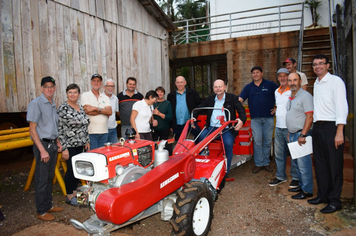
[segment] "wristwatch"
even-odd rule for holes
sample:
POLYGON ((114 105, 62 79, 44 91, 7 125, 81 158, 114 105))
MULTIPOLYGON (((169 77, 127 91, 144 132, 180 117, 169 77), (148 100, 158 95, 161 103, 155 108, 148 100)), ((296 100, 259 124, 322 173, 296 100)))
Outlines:
POLYGON ((99 112, 101 115, 101 112, 102 108, 99 108, 99 112))
POLYGON ((301 134, 300 133, 300 137, 304 138, 308 136, 307 135, 301 134))

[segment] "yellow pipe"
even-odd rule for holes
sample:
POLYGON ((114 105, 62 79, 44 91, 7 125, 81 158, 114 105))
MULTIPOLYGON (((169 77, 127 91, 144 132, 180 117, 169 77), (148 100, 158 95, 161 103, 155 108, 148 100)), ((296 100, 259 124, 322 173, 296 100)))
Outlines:
POLYGON ((29 131, 29 127, 23 127, 25 128, 20 128, 12 129, 2 130, 0 131, 0 135, 9 134, 24 132, 28 132, 29 131))
POLYGON ((6 135, 1 135, 0 137, 0 141, 13 141, 10 139, 15 139, 27 137, 30 137, 30 133, 28 132, 21 132, 23 133, 18 133, 6 135))
POLYGON ((121 120, 118 120, 116 121, 119 126, 121 124, 121 120))
POLYGON ((0 151, 11 150, 16 148, 20 148, 24 147, 31 146, 33 145, 33 141, 32 141, 29 136, 28 138, 26 138, 19 140, 5 142, 1 142, 0 145, 0 151))
POLYGON ((35 171, 36 161, 34 157, 34 160, 33 160, 29 174, 24 188, 24 191, 28 191, 30 188, 33 178, 35 171))

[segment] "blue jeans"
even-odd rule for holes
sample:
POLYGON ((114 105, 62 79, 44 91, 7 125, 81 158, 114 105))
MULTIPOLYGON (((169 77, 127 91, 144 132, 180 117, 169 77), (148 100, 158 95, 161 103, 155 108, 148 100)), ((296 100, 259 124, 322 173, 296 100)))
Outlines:
POLYGON ((107 142, 108 138, 108 133, 104 133, 102 134, 89 134, 90 144, 90 150, 95 149, 101 147, 103 147, 105 142, 107 142))
MULTIPOLYGON (((275 162, 276 162, 277 170, 276 175, 277 179, 281 180, 283 181, 287 179, 286 170, 286 163, 288 146, 287 145, 288 141, 287 139, 288 133, 288 129, 286 128, 280 128, 276 127, 275 129, 274 142, 275 162)), ((299 180, 299 178, 296 169, 292 163, 291 161, 290 175, 291 174, 293 180, 299 180)))
POLYGON ((254 142, 254 159, 255 165, 260 167, 269 165, 270 160, 269 158, 271 151, 271 145, 273 133, 274 125, 274 117, 268 117, 270 118, 262 117, 258 117, 260 118, 255 118, 251 119, 251 126, 254 142))
MULTIPOLYGON (((299 184, 304 192, 311 193, 313 193, 313 180, 312 163, 311 156, 310 154, 296 159, 293 159, 292 162, 295 167, 300 181, 299 184)), ((289 134, 289 138, 290 142, 293 142, 298 141, 301 132, 297 132, 295 133, 291 133, 289 134)), ((309 136, 311 135, 311 131, 310 131, 306 134, 309 136)))
POLYGON ((107 142, 116 143, 118 142, 117 130, 116 127, 112 129, 109 129, 108 132, 108 138, 107 142))
MULTIPOLYGON (((233 155, 233 146, 235 139, 235 137, 230 130, 226 132, 226 129, 225 129, 221 132, 223 132, 223 141, 225 149, 227 160, 227 171, 226 175, 228 175, 230 170, 231 163, 233 155)), ((206 137, 217 129, 217 127, 208 127, 208 128, 204 130, 201 134, 198 139, 198 143, 199 142, 206 138, 206 137)), ((220 135, 216 138, 219 139, 220 135)))

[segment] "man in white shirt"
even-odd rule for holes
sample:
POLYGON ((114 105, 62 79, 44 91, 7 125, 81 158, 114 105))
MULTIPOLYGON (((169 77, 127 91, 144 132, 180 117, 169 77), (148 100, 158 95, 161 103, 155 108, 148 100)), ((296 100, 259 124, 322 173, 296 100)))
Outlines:
POLYGON ((287 58, 283 63, 283 64, 289 72, 289 74, 294 73, 298 73, 300 75, 302 82, 302 89, 307 90, 308 82, 307 78, 305 74, 306 73, 300 72, 296 70, 297 66, 296 60, 292 58, 287 58))
POLYGON ((90 124, 88 128, 89 129, 90 147, 91 150, 99 147, 103 147, 108 138, 108 117, 112 115, 112 111, 109 98, 104 94, 100 94, 100 89, 102 85, 102 77, 98 74, 94 74, 91 79, 91 84, 92 88, 90 91, 86 92, 81 95, 81 104, 83 107, 85 112, 88 116, 90 120, 90 124))
POLYGON ((348 110, 345 83, 340 77, 330 74, 328 70, 330 66, 328 58, 324 55, 316 55, 313 60, 312 66, 317 78, 314 84, 314 111, 313 120, 314 124, 312 133, 314 158, 315 173, 318 187, 317 197, 309 200, 308 203, 313 204, 327 203, 329 204, 319 211, 322 213, 332 213, 342 208, 340 198, 343 182, 343 159, 344 137, 344 126, 347 120, 348 110))
POLYGON ((106 79, 104 85, 104 93, 110 100, 110 104, 112 109, 112 113, 109 117, 108 122, 108 138, 107 142, 116 143, 117 143, 118 139, 117 132, 116 126, 117 128, 116 115, 120 116, 119 115, 119 101, 117 97, 113 92, 115 88, 114 80, 110 79, 106 79))
MULTIPOLYGON (((288 130, 286 124, 287 103, 291 95, 291 91, 289 87, 287 82, 289 71, 285 68, 280 68, 277 72, 277 78, 280 84, 279 88, 275 90, 276 110, 276 125, 274 139, 274 147, 276 167, 277 167, 276 177, 273 181, 268 184, 271 186, 276 186, 283 183, 287 181, 286 168, 287 152, 288 148, 287 145, 288 141, 287 138, 288 134, 288 130)), ((292 180, 289 186, 291 189, 299 187, 299 179, 295 168, 292 164, 290 170, 292 180)))

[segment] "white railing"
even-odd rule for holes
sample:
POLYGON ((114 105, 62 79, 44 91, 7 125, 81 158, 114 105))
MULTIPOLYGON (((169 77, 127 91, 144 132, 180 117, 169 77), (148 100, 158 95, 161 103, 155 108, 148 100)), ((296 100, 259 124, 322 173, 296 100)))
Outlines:
POLYGON ((212 16, 179 21, 174 22, 179 29, 173 35, 173 40, 175 45, 180 44, 231 38, 263 34, 300 30, 301 21, 303 16, 303 3, 298 3, 294 4, 289 4, 278 6, 269 7, 237 12, 212 16))

